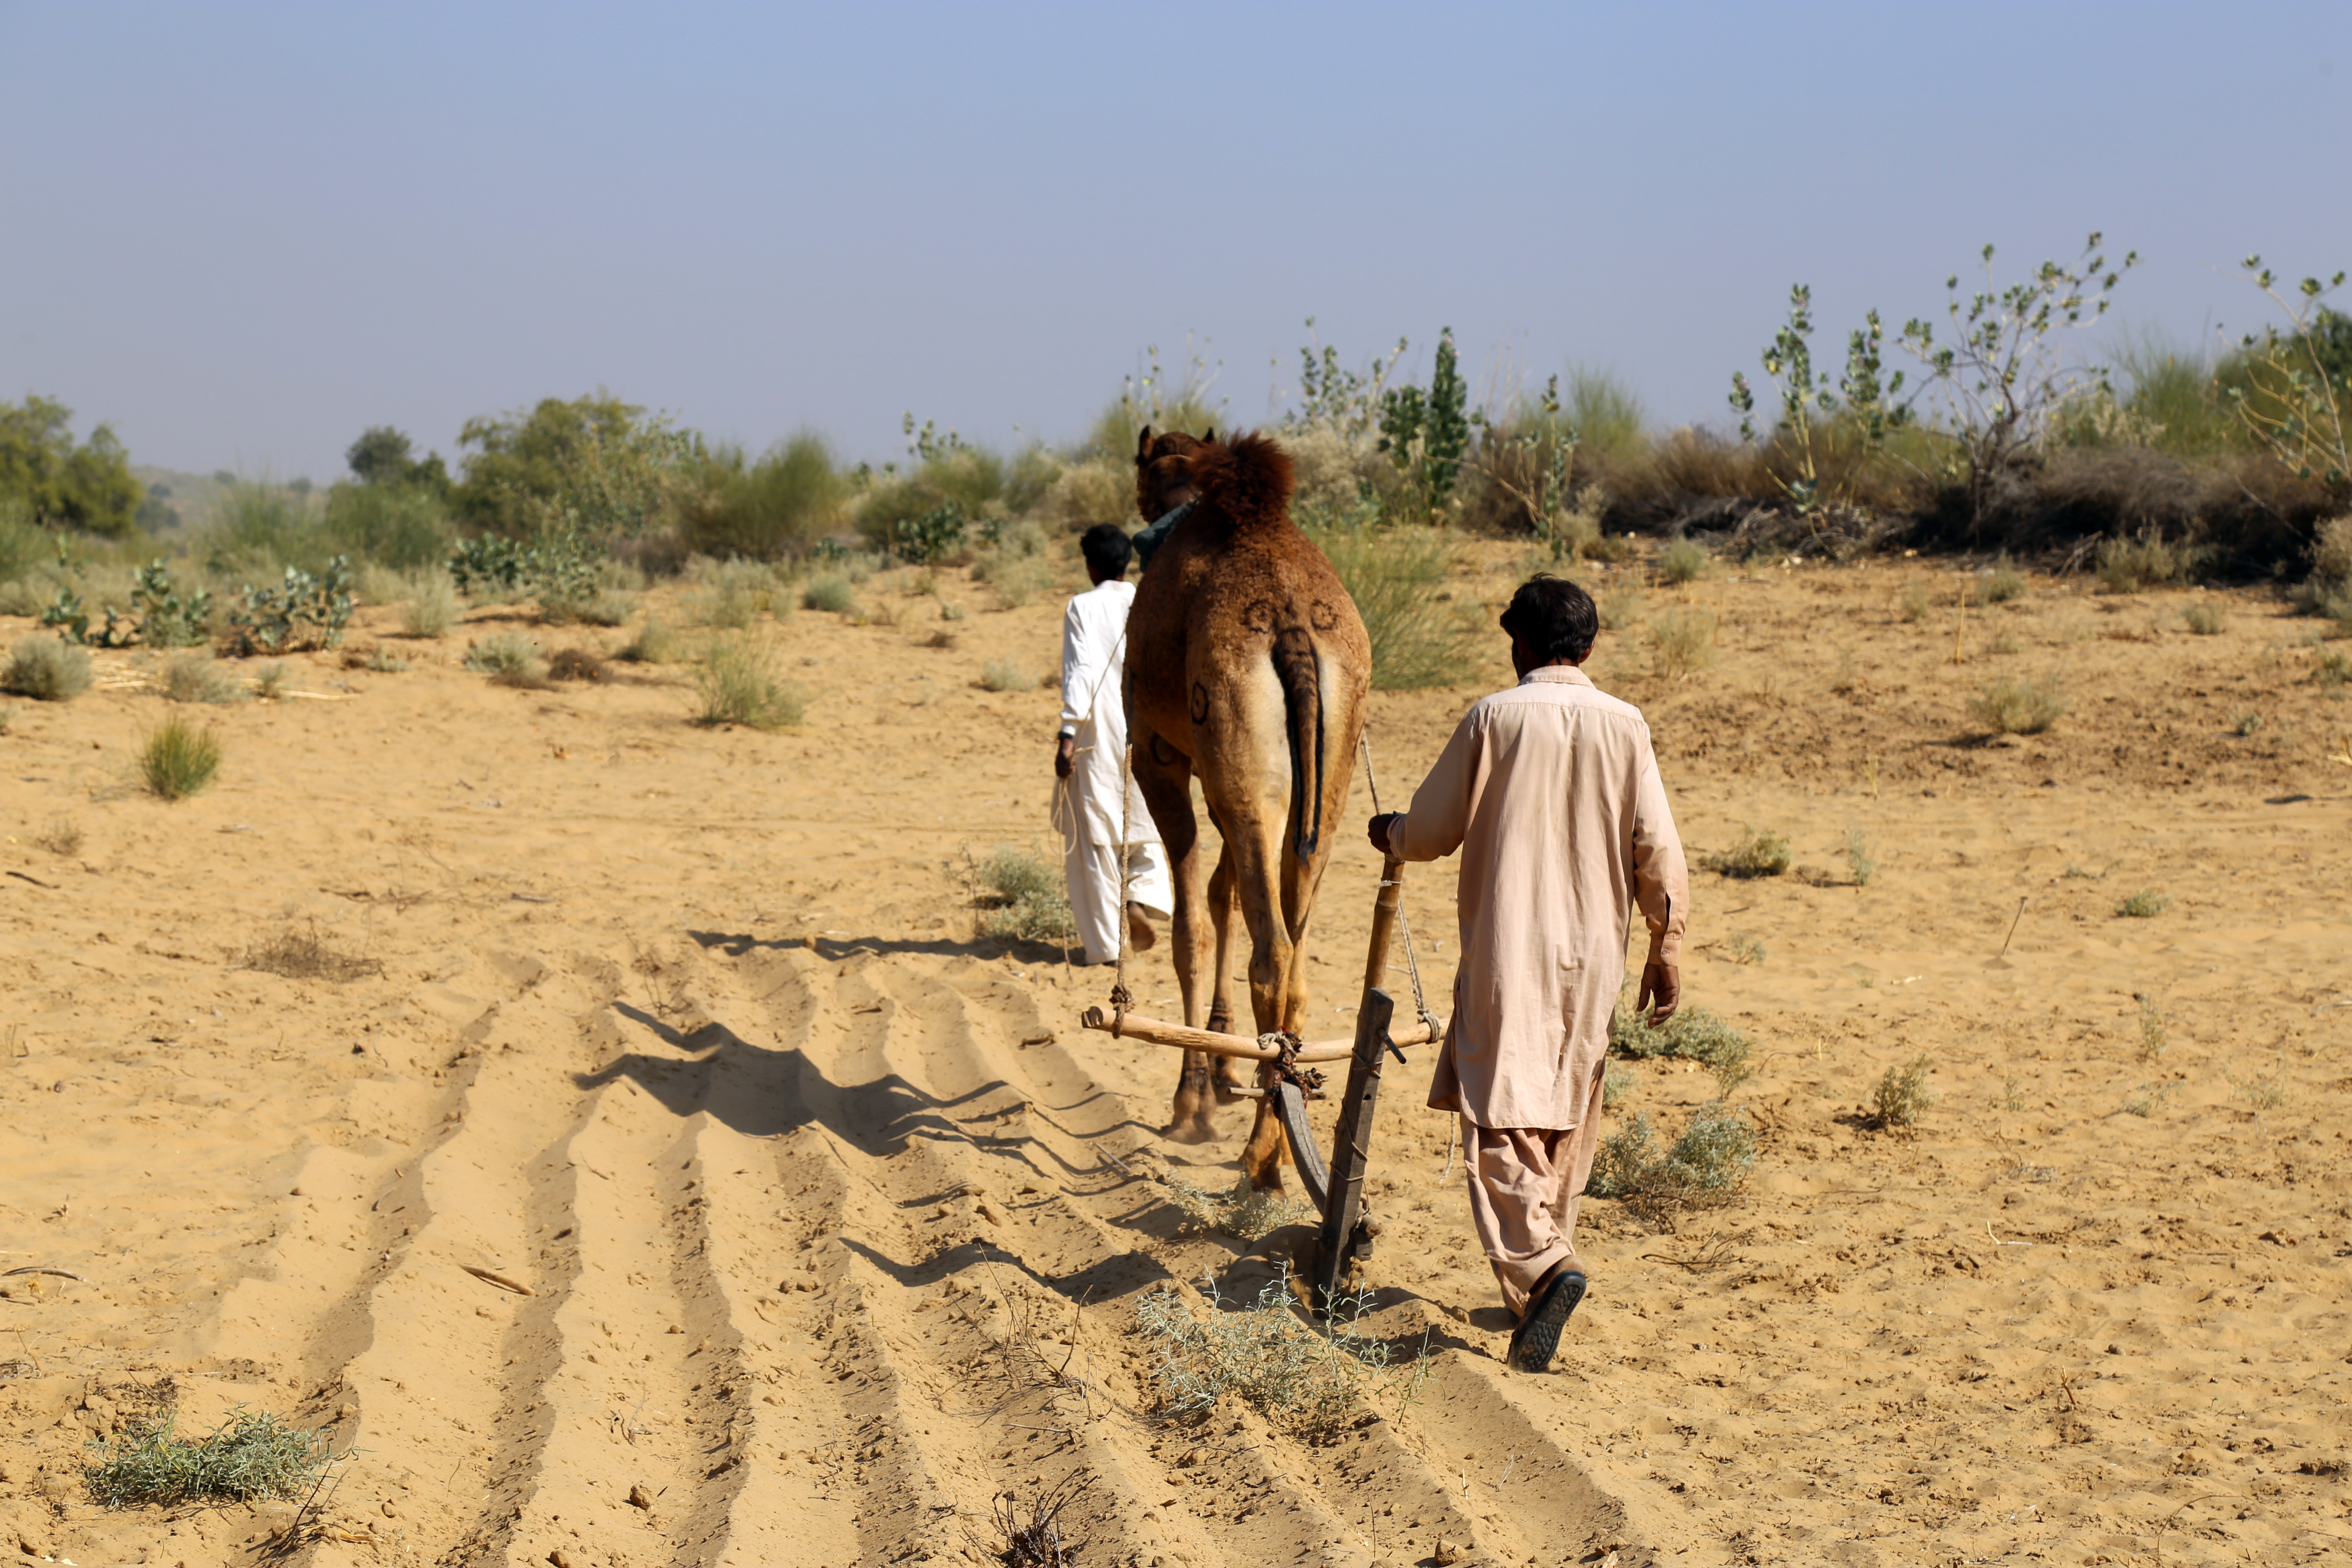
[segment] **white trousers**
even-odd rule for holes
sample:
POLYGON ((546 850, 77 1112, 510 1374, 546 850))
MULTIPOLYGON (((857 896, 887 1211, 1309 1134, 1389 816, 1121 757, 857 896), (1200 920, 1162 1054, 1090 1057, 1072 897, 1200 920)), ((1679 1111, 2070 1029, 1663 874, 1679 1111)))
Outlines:
MULTIPOLYGON (((1126 933, 1117 842, 1097 845, 1089 839, 1082 818, 1077 830, 1067 838, 1065 868, 1069 900, 1087 964, 1112 963, 1119 957, 1126 933)), ((1127 900, 1151 914, 1165 918, 1173 910, 1172 879, 1164 847, 1156 841, 1129 845, 1127 900)))

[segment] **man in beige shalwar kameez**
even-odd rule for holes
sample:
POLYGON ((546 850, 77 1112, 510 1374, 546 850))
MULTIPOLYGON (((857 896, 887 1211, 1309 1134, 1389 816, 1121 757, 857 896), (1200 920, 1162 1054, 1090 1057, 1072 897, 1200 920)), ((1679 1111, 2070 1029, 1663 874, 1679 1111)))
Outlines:
POLYGON ((1461 950, 1452 1020, 1427 1103, 1460 1114, 1474 1223, 1509 1308, 1521 1319, 1509 1350, 1513 1367, 1545 1371, 1587 1283, 1572 1242, 1575 1219, 1596 1151, 1610 1019, 1621 993, 1629 920, 1637 904, 1650 933, 1637 1004, 1666 1020, 1679 1005, 1678 958, 1687 908, 1687 870, 1644 721, 1636 708, 1598 690, 1580 668, 1598 633, 1592 599, 1573 584, 1541 574, 1519 589, 1502 616, 1521 683, 1472 707, 1405 812, 1373 818, 1374 847, 1413 862, 1463 851, 1458 896, 1461 950))

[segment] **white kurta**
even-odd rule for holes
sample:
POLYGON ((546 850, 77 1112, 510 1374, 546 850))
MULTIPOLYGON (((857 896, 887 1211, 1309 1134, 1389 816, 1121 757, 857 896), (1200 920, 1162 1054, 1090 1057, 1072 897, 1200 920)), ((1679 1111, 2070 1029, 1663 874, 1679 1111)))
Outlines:
POLYGON ((1066 819, 1057 822, 1066 840, 1066 875, 1076 922, 1090 963, 1116 961, 1125 937, 1118 847, 1128 844, 1127 900, 1163 917, 1173 908, 1172 882, 1159 833, 1126 764, 1128 732, 1122 689, 1127 622, 1135 589, 1123 580, 1101 584, 1072 598, 1065 614, 1062 668, 1062 730, 1076 731, 1076 747, 1066 819))

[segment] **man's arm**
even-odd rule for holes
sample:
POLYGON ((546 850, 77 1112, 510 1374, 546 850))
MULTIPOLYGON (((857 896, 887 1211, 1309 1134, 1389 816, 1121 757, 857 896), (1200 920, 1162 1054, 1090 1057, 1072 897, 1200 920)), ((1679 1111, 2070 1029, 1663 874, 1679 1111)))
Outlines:
POLYGON ((1442 754, 1413 796, 1409 812, 1375 816, 1369 830, 1372 844, 1384 854, 1412 861, 1433 861, 1459 849, 1465 835, 1471 797, 1483 756, 1484 726, 1475 709, 1460 722, 1442 754))
POLYGON ((1094 656, 1088 626, 1076 597, 1066 608, 1062 652, 1061 677, 1062 707, 1054 764, 1056 778, 1070 778, 1074 764, 1077 728, 1091 715, 1097 685, 1102 677, 1101 660, 1094 656))
POLYGON ((1643 737, 1634 802, 1632 859, 1637 901, 1650 931, 1649 950, 1637 995, 1637 1011, 1655 1005, 1652 1024, 1663 1024, 1674 1016, 1680 1003, 1679 958, 1689 901, 1687 863, 1646 731, 1643 737))

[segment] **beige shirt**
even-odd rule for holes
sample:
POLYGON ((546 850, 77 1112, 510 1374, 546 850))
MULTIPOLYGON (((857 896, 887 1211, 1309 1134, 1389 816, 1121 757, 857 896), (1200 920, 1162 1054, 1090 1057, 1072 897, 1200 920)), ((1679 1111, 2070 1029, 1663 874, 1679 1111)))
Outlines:
POLYGON ((1625 938, 1636 902, 1650 930, 1650 957, 1677 964, 1688 900, 1688 870, 1654 758, 1649 729, 1637 708, 1599 691, 1579 668, 1558 665, 1531 671, 1517 688, 1485 697, 1467 712, 1389 840, 1402 859, 1431 861, 1460 849, 1459 921, 1462 957, 1454 985, 1454 1014, 1427 1102, 1491 1129, 1574 1129, 1585 1115, 1592 1076, 1606 1053, 1609 1023, 1623 982, 1625 938))

